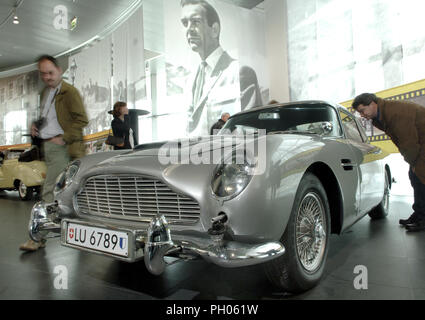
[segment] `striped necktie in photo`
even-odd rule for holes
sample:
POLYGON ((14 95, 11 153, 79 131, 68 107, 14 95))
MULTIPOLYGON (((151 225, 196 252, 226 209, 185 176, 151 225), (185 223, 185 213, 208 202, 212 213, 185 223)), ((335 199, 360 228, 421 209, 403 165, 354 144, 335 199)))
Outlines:
POLYGON ((193 98, 193 105, 196 106, 202 96, 204 83, 205 83, 205 74, 207 63, 204 61, 202 61, 201 65, 200 63, 198 74, 196 80, 196 85, 193 98))

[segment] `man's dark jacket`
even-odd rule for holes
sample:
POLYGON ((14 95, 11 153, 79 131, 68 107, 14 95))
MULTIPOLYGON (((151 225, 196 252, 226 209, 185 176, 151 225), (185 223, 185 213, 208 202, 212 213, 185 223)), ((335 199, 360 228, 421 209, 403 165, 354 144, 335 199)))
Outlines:
POLYGON ((385 100, 378 97, 379 121, 376 119, 373 120, 373 125, 382 130, 390 137, 410 166, 415 169, 415 173, 424 185, 425 183, 425 107, 415 103, 407 101, 391 100, 385 100))
POLYGON ((224 126, 225 122, 221 119, 220 119, 211 127, 210 131, 210 135, 213 135, 214 134, 214 130, 219 130, 224 126))
MULTIPOLYGON (((63 139, 67 145, 67 149, 71 159, 75 159, 80 158, 85 155, 85 145, 83 139, 83 128, 89 123, 81 97, 77 89, 70 84, 62 80, 62 85, 60 90, 55 99, 55 108, 58 122, 64 132, 63 139)), ((41 95, 42 106, 44 104, 50 89, 46 86, 41 95)))

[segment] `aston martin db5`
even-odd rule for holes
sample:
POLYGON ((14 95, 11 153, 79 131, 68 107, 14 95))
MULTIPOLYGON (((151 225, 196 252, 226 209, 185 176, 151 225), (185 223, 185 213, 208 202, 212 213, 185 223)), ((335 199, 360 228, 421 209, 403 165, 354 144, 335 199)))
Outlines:
POLYGON ((244 111, 232 116, 217 135, 138 145, 134 150, 104 152, 92 154, 71 163, 57 179, 54 203, 37 202, 32 209, 29 230, 31 238, 36 241, 58 234, 64 246, 129 262, 143 259, 148 270, 157 276, 166 269, 167 256, 185 259, 202 258, 221 267, 239 267, 262 264, 270 281, 285 291, 302 292, 316 285, 323 274, 329 248, 329 234, 340 234, 365 215, 375 219, 388 215, 391 174, 384 151, 370 143, 358 119, 342 106, 322 101, 305 101, 265 106, 244 111))

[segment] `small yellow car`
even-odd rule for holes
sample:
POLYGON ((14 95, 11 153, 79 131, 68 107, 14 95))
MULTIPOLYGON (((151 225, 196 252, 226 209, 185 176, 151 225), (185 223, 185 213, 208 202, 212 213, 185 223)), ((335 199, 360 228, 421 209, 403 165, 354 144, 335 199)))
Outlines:
POLYGON ((0 152, 0 190, 17 190, 21 199, 24 200, 31 200, 34 192, 39 193, 42 185, 46 176, 46 166, 44 161, 41 161, 37 147, 34 146, 28 149, 18 148, 17 147, 8 149, 0 152))

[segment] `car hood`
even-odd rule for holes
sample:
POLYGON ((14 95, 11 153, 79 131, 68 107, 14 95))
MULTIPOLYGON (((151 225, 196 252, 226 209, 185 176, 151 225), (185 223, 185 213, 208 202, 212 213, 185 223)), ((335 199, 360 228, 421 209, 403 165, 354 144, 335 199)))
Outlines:
POLYGON ((179 168, 186 167, 183 171, 187 174, 200 170, 200 172, 210 171, 214 168, 231 154, 235 155, 242 154, 245 160, 251 161, 260 158, 266 161, 271 158, 276 160, 276 152, 279 148, 280 160, 289 159, 301 152, 308 152, 308 150, 320 148, 323 144, 319 136, 287 134, 277 134, 273 135, 255 137, 252 141, 254 146, 248 144, 245 140, 230 136, 212 136, 202 139, 187 139, 143 145, 134 150, 111 152, 106 155, 98 155, 83 163, 84 171, 89 170, 90 174, 117 173, 134 173, 154 175, 160 177, 166 175, 169 170, 175 171, 179 168), (245 151, 238 154, 238 150, 245 151))
MULTIPOLYGON (((108 157, 102 161, 98 162, 98 166, 124 165, 141 159, 146 157, 154 159, 157 162, 164 163, 161 158, 166 158, 177 154, 189 156, 196 155, 201 153, 208 154, 221 149, 223 155, 228 151, 247 147, 247 141, 242 138, 234 136, 204 136, 206 137, 190 138, 139 145, 136 149, 118 153, 108 157)), ((266 153, 266 149, 261 147, 263 142, 269 148, 274 149, 273 145, 287 145, 288 154, 298 150, 294 146, 317 145, 323 145, 319 136, 311 135, 285 134, 276 134, 274 135, 261 136, 255 135, 250 141, 255 144, 255 152, 262 152, 266 153)))
MULTIPOLYGON (((215 137, 209 141, 196 141, 189 139, 165 143, 145 145, 137 150, 116 151, 101 153, 97 153, 82 159, 80 170, 74 182, 79 185, 86 179, 92 176, 107 175, 119 175, 142 176, 154 178, 161 180, 168 184, 174 191, 189 195, 201 202, 204 190, 210 190, 211 181, 218 163, 201 163, 196 165, 185 163, 165 163, 160 161, 160 152, 166 154, 176 148, 180 142, 181 151, 187 150, 191 156, 200 151, 212 154, 215 150, 227 148, 231 149, 244 148, 244 143, 232 137, 215 137)), ((267 150, 261 153, 267 155, 262 163, 262 169, 267 168, 267 162, 286 161, 292 158, 295 154, 313 149, 320 148, 323 144, 318 137, 289 134, 262 136, 267 145, 267 150)), ((220 153, 224 156, 225 150, 220 153)), ((255 137, 255 141, 261 140, 255 137)))
POLYGON ((131 151, 119 154, 114 157, 107 159, 101 162, 105 164, 109 162, 125 161, 132 158, 139 157, 168 155, 177 152, 184 154, 189 154, 189 155, 201 152, 209 152, 220 149, 229 148, 237 148, 243 146, 244 140, 241 139, 234 136, 204 136, 206 137, 188 138, 141 145, 131 151))

